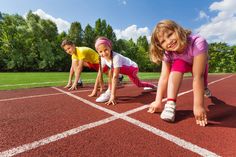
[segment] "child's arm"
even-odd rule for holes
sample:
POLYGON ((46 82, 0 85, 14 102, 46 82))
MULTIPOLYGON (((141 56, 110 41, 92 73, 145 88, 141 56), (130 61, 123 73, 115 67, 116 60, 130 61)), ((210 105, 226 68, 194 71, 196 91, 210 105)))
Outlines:
POLYGON ((194 101, 194 105, 193 109, 195 118, 196 119, 196 123, 201 126, 205 126, 207 123, 207 117, 206 110, 204 104, 204 77, 205 67, 207 63, 207 53, 202 53, 194 57, 193 64, 193 87, 194 101))
MULTIPOLYGON (((99 68, 95 83, 94 88, 91 94, 87 96, 92 97, 93 97, 97 95, 98 86, 99 84, 103 84, 104 83, 100 81, 104 80, 102 78, 102 74, 100 68, 99 68)), ((102 86, 104 85, 99 85, 102 86)), ((99 87, 102 88, 104 87, 99 87)))
POLYGON ((161 112, 163 108, 162 104, 162 100, 165 95, 166 91, 167 91, 167 87, 170 71, 170 67, 171 67, 170 63, 166 62, 163 61, 162 63, 162 67, 161 74, 160 78, 158 82, 158 86, 157 90, 156 97, 155 101, 150 104, 148 111, 149 113, 160 112, 161 112))
POLYGON ((112 105, 110 104, 115 105, 116 105, 116 100, 115 102, 116 95, 116 91, 117 81, 119 77, 119 73, 120 69, 118 66, 118 68, 114 68, 113 75, 110 77, 112 77, 111 84, 111 94, 110 98, 108 102, 105 103, 108 105, 112 105))
POLYGON ((72 84, 72 79, 74 74, 73 61, 71 61, 71 66, 69 76, 68 82, 66 86, 63 88, 70 88, 72 84))
POLYGON ((81 74, 83 67, 83 60, 78 60, 80 61, 74 60, 72 62, 74 70, 75 75, 75 79, 73 84, 69 90, 73 90, 77 89, 77 84, 81 74))

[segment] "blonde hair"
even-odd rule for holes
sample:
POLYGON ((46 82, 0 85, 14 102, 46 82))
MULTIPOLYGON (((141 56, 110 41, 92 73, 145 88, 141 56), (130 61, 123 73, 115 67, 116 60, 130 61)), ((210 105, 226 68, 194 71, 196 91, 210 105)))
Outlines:
POLYGON ((175 22, 171 20, 162 20, 157 24, 152 33, 151 38, 150 52, 149 54, 151 61, 158 64, 162 61, 164 52, 165 51, 162 47, 157 35, 160 33, 158 32, 162 32, 166 30, 170 30, 176 32, 177 36, 178 37, 180 41, 180 45, 183 46, 184 46, 188 43, 187 38, 191 33, 191 31, 186 29, 185 29, 179 25, 175 22))

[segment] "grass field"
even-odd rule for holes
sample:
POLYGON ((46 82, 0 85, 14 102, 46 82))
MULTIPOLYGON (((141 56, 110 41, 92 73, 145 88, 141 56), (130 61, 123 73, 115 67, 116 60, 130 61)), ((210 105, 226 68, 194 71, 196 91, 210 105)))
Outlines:
MULTIPOLYGON (((7 73, 0 73, 0 90, 8 90, 24 88, 42 87, 51 86, 62 86, 66 85, 68 80, 69 72, 19 72, 13 73, 15 72, 11 72, 7 73)), ((84 83, 94 83, 97 73, 95 72, 83 72, 81 77, 84 83)), ((139 75, 140 79, 144 80, 157 79, 159 78, 159 73, 145 72, 141 72, 137 75, 139 75)), ((124 81, 128 81, 128 79, 125 75, 124 81)), ((104 76, 104 80, 106 81, 106 76, 104 76)))

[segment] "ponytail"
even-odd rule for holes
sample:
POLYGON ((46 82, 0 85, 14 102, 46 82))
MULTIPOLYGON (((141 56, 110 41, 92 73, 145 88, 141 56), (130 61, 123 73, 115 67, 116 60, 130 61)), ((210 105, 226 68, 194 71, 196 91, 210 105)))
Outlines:
POLYGON ((109 70, 109 79, 112 80, 113 74, 112 70, 113 68, 113 52, 112 49, 110 53, 112 54, 110 54, 111 58, 111 66, 109 70))

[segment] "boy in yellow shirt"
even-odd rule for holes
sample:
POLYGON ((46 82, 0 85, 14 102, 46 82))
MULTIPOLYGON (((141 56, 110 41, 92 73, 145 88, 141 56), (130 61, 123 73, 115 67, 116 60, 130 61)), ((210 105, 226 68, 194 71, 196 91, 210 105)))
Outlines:
MULTIPOLYGON (((68 54, 72 56, 71 59, 72 59, 68 84, 64 87, 67 88, 70 90, 76 90, 78 85, 81 86, 82 86, 82 81, 80 80, 80 76, 84 66, 97 71, 99 70, 99 57, 98 53, 94 50, 88 47, 76 47, 74 43, 71 41, 66 39, 62 41, 61 46, 65 51, 68 54), (73 84, 72 83, 73 74, 75 77, 73 84)), ((104 89, 103 88, 103 80, 99 80, 100 82, 100 90, 104 89)), ((122 75, 121 75, 119 80, 122 81, 123 77, 122 75)), ((107 71, 109 69, 103 69, 103 71, 107 71)))

